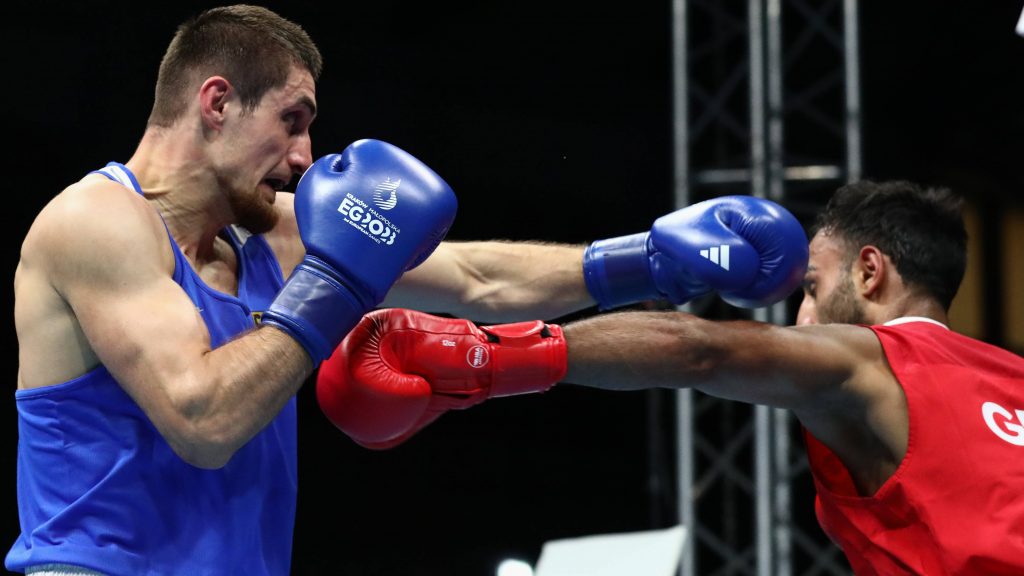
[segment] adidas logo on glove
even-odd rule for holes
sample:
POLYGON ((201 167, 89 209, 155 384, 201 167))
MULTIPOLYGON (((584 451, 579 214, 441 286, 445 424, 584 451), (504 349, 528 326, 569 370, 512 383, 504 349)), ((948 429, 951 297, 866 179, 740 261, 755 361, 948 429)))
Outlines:
POLYGON ((730 249, 729 245, 712 246, 708 249, 703 249, 699 251, 701 256, 712 261, 714 263, 726 270, 730 269, 729 249, 730 249))

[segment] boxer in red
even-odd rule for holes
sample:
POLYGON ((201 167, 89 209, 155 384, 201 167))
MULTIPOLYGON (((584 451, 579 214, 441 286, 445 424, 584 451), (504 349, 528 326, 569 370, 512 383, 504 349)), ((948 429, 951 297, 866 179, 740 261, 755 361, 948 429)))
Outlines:
POLYGON ((924 189, 906 182, 863 182, 841 187, 816 222, 797 327, 781 327, 753 322, 713 322, 676 312, 629 312, 600 316, 559 327, 542 323, 478 327, 467 321, 437 318, 405 310, 384 310, 369 314, 321 369, 317 386, 323 408, 339 427, 364 444, 381 449, 402 442, 447 408, 462 408, 495 396, 545 390, 559 381, 613 390, 692 387, 714 396, 791 409, 803 425, 817 492, 816 510, 822 527, 843 550, 858 575, 1009 575, 1024 572, 1024 358, 949 330, 947 313, 966 267, 966 237, 958 201, 948 190, 924 189))

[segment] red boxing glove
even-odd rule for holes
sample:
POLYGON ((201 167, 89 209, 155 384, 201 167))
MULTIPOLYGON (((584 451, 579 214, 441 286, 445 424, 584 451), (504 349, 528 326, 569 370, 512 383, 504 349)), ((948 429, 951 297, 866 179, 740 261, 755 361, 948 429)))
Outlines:
POLYGON ((321 365, 317 381, 317 397, 323 413, 340 429, 361 445, 375 449, 391 448, 403 442, 450 409, 464 409, 493 397, 545 391, 564 377, 567 369, 566 343, 560 327, 538 321, 478 327, 468 320, 443 318, 405 309, 384 309, 367 314, 349 334, 331 357, 321 365))

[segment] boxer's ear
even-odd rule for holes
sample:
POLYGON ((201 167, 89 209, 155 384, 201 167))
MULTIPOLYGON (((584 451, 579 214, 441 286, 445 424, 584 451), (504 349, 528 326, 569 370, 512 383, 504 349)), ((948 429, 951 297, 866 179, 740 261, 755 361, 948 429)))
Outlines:
POLYGON ((852 271, 855 288, 860 295, 867 299, 871 299, 876 296, 887 280, 891 272, 892 262, 880 249, 872 245, 866 245, 861 248, 854 262, 852 271))
POLYGON ((200 111, 204 127, 208 129, 217 130, 223 125, 226 115, 225 113, 228 101, 233 92, 233 88, 230 82, 221 76, 213 76, 206 79, 200 87, 198 93, 200 111))

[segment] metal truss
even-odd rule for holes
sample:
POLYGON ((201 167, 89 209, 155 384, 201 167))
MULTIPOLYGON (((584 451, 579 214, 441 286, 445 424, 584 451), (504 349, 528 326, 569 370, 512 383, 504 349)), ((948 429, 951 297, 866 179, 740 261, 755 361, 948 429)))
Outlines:
MULTIPOLYGON (((673 0, 675 200, 680 207, 711 197, 737 193, 770 198, 783 204, 807 225, 838 185, 861 178, 857 0, 673 0)), ((845 575, 851 573, 840 551, 827 540, 814 520, 812 503, 792 500, 793 487, 801 487, 800 499, 811 499, 811 479, 796 423, 787 411, 739 404, 684 390, 676 396, 679 517, 691 532, 681 570, 682 575, 845 575)), ((793 308, 785 302, 753 312, 753 319, 780 324, 792 322, 793 308)))

